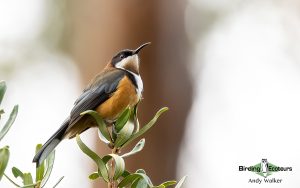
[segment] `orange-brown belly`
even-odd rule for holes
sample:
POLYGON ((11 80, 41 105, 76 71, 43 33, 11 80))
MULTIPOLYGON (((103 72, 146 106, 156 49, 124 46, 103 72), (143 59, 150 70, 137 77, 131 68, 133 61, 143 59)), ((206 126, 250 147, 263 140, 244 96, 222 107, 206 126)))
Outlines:
POLYGON ((108 121, 112 121, 116 120, 123 111, 128 107, 132 107, 138 103, 139 99, 135 87, 127 76, 125 76, 120 82, 116 91, 112 94, 111 95, 109 99, 96 108, 96 110, 100 115, 102 118, 108 121))

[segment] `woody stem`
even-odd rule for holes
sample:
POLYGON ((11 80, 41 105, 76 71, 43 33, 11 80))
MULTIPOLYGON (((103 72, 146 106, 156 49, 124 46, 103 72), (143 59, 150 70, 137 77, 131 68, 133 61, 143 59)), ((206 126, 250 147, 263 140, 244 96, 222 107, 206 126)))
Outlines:
MULTIPOLYGON (((109 179, 108 188, 117 188, 117 183, 114 179, 115 165, 115 161, 112 159, 111 159, 109 171, 109 179)), ((112 154, 116 154, 117 153, 117 149, 115 148, 112 149, 112 154)))

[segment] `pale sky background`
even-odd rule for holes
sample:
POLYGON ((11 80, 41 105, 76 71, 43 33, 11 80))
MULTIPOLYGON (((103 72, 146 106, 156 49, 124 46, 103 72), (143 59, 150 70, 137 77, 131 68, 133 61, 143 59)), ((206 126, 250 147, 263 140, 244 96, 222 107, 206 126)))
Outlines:
MULTIPOLYGON (((5 1, 0 0, 0 71, 1 79, 6 80, 8 87, 6 95, 3 102, 3 106, 7 113, 10 112, 14 104, 19 104, 19 113, 16 121, 7 135, 1 142, 1 146, 10 145, 11 156, 6 173, 12 177, 11 171, 11 167, 15 166, 24 172, 30 171, 35 177, 35 164, 31 162, 33 158, 36 144, 43 143, 55 132, 66 117, 73 105, 76 98, 80 93, 80 86, 75 83, 80 83, 78 71, 70 58, 55 51, 48 49, 38 38, 43 29, 46 17, 46 2, 37 0, 19 1, 15 0, 5 1)), ((57 149, 55 164, 47 187, 53 187, 60 177, 65 176, 59 187, 88 187, 92 184, 88 179, 88 174, 93 171, 86 169, 86 164, 82 163, 82 159, 87 157, 83 154, 78 156, 79 149, 74 139, 62 142, 57 149)), ((4 178, 0 183, 0 187, 14 187, 4 178)), ((91 142, 85 139, 87 134, 93 134, 93 132, 89 132, 82 135, 86 143, 93 148, 91 142)))
POLYGON ((189 10, 186 14, 187 19, 196 14, 193 10, 197 11, 207 8, 211 14, 215 14, 216 21, 209 29, 204 37, 197 37, 194 29, 197 24, 197 19, 187 21, 187 31, 195 47, 192 70, 195 84, 195 97, 192 109, 187 124, 187 130, 185 136, 185 141, 182 145, 181 160, 179 164, 179 176, 188 175, 185 187, 217 188, 262 187, 284 187, 294 188, 299 187, 300 165, 299 159, 300 153, 297 149, 297 143, 300 143, 299 130, 300 121, 299 117, 300 111, 300 23, 299 4, 294 1, 202 1, 190 0, 189 10), (267 158, 269 162, 279 166, 293 166, 293 172, 279 172, 269 177, 282 178, 284 183, 278 185, 270 184, 256 185, 248 183, 249 178, 261 178, 250 172, 238 172, 238 165, 250 166, 259 163, 262 158, 267 158), (222 16, 217 15, 223 12, 222 16))

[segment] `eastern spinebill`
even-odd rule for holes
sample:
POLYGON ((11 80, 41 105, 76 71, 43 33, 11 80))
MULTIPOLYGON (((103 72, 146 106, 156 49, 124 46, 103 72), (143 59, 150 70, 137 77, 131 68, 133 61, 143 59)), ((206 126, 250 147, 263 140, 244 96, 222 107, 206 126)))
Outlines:
POLYGON ((143 83, 139 73, 139 69, 140 63, 138 55, 141 49, 151 43, 146 43, 134 50, 123 50, 116 54, 106 66, 101 73, 99 73, 83 91, 74 104, 74 106, 69 115, 58 130, 55 132, 34 157, 33 161, 39 166, 62 140, 66 138, 72 138, 90 128, 96 126, 92 117, 88 115, 80 116, 81 113, 88 110, 96 110, 102 118, 108 123, 114 123, 123 111, 128 107, 133 107, 138 103, 141 98, 143 87, 143 83))

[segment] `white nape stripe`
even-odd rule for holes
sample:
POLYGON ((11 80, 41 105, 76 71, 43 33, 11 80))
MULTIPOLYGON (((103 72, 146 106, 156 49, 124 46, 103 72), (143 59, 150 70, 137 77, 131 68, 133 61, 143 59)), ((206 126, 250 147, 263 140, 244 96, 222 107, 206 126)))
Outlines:
POLYGON ((137 84, 136 92, 137 92, 139 98, 141 98, 142 93, 143 89, 143 83, 141 78, 140 75, 137 74, 131 71, 127 70, 122 67, 116 67, 123 70, 134 76, 134 78, 137 84))
POLYGON ((141 98, 142 93, 143 89, 143 83, 141 78, 140 75, 134 73, 128 70, 123 69, 133 75, 135 80, 137 84, 137 86, 136 90, 139 98, 141 98))

